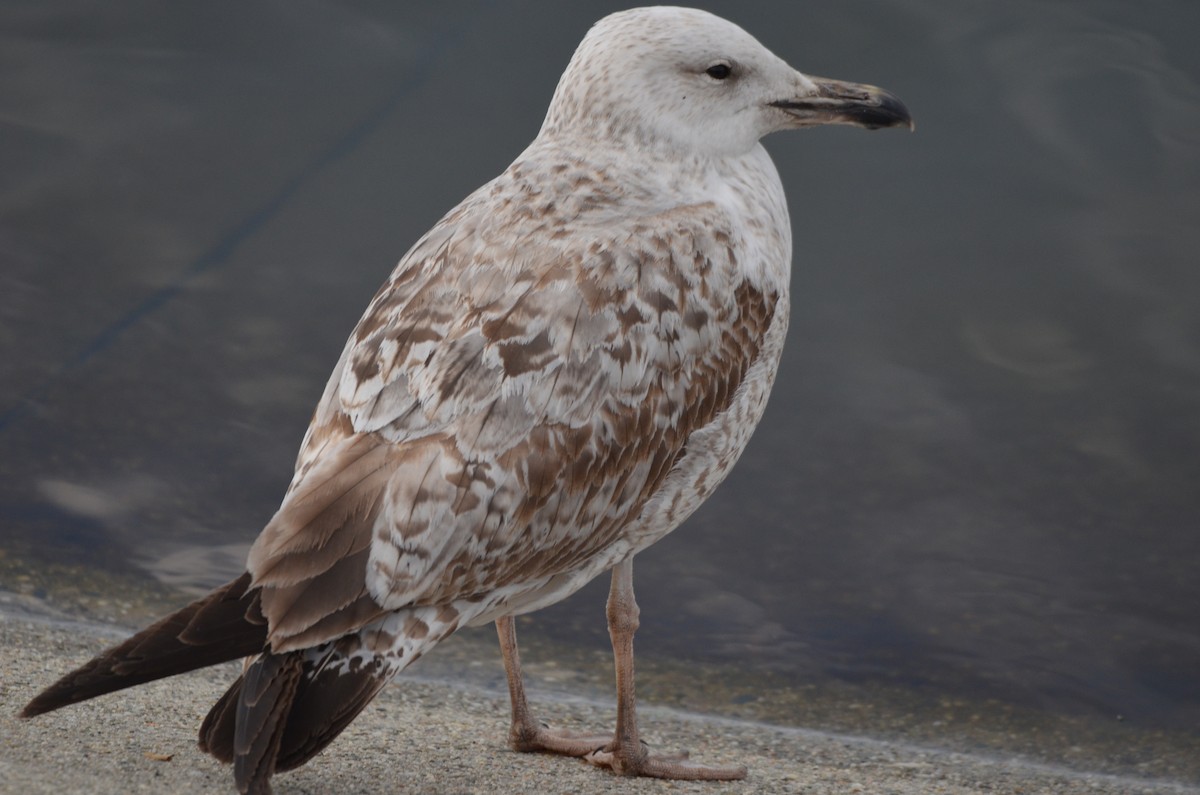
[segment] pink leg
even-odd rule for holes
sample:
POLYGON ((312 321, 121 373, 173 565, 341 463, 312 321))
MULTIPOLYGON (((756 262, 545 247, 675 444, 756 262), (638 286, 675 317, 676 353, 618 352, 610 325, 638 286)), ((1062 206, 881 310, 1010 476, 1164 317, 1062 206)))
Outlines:
POLYGON ((609 768, 620 775, 693 780, 736 780, 744 778, 747 772, 744 767, 713 767, 691 763, 686 752, 674 755, 651 755, 640 740, 637 723, 634 680, 633 639, 639 624, 639 609, 634 596, 632 573, 632 557, 614 567, 607 609, 608 623, 613 646, 617 688, 617 729, 613 742, 585 757, 592 764, 609 768))
POLYGON ((512 707, 512 721, 509 733, 509 745, 516 752, 546 752, 578 757, 582 757, 612 742, 611 735, 581 735, 562 730, 552 730, 535 720, 529 709, 524 689, 516 638, 514 621, 512 617, 496 619, 496 624, 509 688, 512 707))

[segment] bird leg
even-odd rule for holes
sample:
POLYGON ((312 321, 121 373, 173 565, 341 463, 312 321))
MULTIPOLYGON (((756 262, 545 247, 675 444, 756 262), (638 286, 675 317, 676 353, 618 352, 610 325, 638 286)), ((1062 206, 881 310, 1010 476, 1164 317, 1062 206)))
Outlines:
POLYGON ((640 739, 637 723, 634 680, 633 637, 639 626, 639 609, 634 596, 632 573, 632 558, 628 558, 613 569, 612 583, 607 606, 607 619, 613 647, 617 689, 617 729, 612 743, 586 756, 587 761, 598 766, 607 767, 620 775, 693 780, 736 780, 744 778, 747 772, 743 766, 716 767, 697 764, 689 761, 687 751, 671 755, 651 755, 640 739))
POLYGON ((613 737, 606 735, 589 735, 577 734, 564 730, 552 730, 534 718, 528 706, 523 683, 513 617, 507 616, 495 620, 512 704, 512 721, 509 732, 509 746, 516 752, 545 752, 577 757, 582 757, 610 743, 613 737))

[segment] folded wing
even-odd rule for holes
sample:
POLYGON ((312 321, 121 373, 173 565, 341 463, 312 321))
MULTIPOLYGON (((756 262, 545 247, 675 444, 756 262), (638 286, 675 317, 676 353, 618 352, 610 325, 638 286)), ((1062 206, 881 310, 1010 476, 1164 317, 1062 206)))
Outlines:
POLYGON ((250 564, 275 652, 312 645, 353 631, 386 612, 416 605, 437 605, 530 587, 576 569, 617 541, 686 450, 688 438, 728 407, 755 359, 778 298, 742 277, 722 217, 713 206, 692 206, 619 224, 573 230, 569 239, 515 233, 510 222, 501 234, 489 234, 486 218, 471 222, 468 203, 419 242, 374 299, 347 344, 299 457, 296 478, 282 506, 251 551, 250 564))

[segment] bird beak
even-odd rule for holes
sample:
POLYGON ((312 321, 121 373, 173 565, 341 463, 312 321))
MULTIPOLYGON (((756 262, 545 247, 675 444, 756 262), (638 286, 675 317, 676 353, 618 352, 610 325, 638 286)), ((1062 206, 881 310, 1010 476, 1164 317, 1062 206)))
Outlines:
POLYGON ((908 109, 900 99, 885 90, 872 86, 822 78, 809 77, 817 93, 769 103, 791 116, 791 126, 801 127, 828 124, 847 124, 872 129, 900 126, 905 126, 912 130, 916 128, 908 109))

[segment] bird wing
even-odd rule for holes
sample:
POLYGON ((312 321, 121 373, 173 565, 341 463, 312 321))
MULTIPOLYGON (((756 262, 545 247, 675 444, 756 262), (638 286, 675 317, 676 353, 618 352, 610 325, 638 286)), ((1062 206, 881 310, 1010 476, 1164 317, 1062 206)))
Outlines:
POLYGON ((354 630, 387 611, 483 596, 501 587, 542 581, 578 567, 618 539, 683 453, 689 436, 726 409, 755 359, 778 297, 741 277, 727 222, 713 205, 694 205, 619 223, 576 225, 570 236, 551 234, 529 212, 527 234, 514 233, 514 223, 471 212, 469 201, 421 239, 379 291, 350 338, 306 438, 289 495, 253 547, 249 560, 276 651, 322 642, 354 630))

